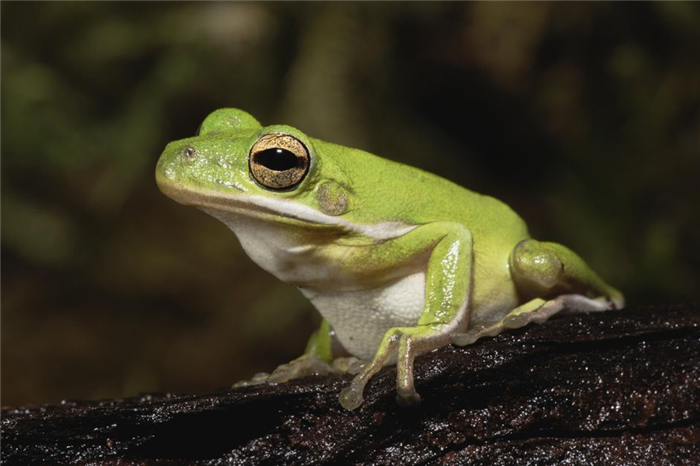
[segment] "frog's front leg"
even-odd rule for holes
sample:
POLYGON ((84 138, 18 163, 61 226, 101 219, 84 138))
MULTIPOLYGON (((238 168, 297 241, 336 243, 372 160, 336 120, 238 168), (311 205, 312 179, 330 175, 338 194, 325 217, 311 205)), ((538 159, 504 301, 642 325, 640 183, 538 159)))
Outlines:
POLYGON ((313 333, 308 342, 303 355, 287 363, 280 365, 268 376, 262 374, 259 378, 263 382, 277 383, 286 382, 290 380, 311 375, 324 375, 334 372, 346 372, 347 368, 343 364, 350 365, 349 358, 341 358, 345 361, 338 360, 334 362, 334 358, 345 356, 346 353, 335 340, 333 329, 325 318, 317 331, 313 333))
MULTIPOLYGON (((415 327, 397 327, 387 331, 373 359, 340 394, 340 404, 351 411, 363 403, 363 390, 370 378, 380 370, 392 354, 397 353, 397 401, 403 405, 420 403, 420 397, 414 388, 413 367, 414 360, 417 355, 448 345, 453 332, 464 331, 467 325, 472 285, 473 241, 471 233, 465 226, 454 223, 437 223, 421 226, 399 241, 388 247, 404 249, 404 254, 417 255, 424 251, 429 253, 426 275, 425 298, 422 314, 415 327)), ((376 254, 383 254, 380 249, 376 254)))

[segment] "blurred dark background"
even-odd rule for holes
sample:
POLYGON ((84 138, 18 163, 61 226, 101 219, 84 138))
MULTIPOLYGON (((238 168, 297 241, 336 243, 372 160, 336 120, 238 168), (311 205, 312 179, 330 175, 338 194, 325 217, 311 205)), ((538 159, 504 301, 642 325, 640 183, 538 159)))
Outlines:
POLYGON ((700 269, 700 8, 694 3, 251 3, 26 3, 2 3, 2 405, 54 402, 64 399, 125 396, 147 391, 197 392, 222 387, 298 356, 319 318, 297 291, 263 272, 245 256, 235 236, 213 218, 160 195, 154 181, 154 165, 166 142, 192 135, 208 112, 221 107, 240 107, 267 124, 286 122, 313 136, 362 149, 435 172, 473 190, 493 195, 509 203, 527 220, 535 237, 564 243, 580 253, 605 278, 625 292, 631 305, 699 299, 700 269))

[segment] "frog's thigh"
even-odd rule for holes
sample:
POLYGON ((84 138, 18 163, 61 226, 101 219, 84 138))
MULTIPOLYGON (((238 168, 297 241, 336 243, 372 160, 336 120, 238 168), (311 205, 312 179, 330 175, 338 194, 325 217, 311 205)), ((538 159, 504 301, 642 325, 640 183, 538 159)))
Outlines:
POLYGON ((559 295, 578 295, 591 298, 606 298, 610 303, 607 309, 618 309, 624 306, 624 299, 621 293, 608 285, 575 253, 566 247, 556 243, 542 242, 531 239, 519 242, 511 253, 510 264, 511 275, 521 295, 530 298, 552 298, 559 295))
POLYGON ((554 315, 564 310, 571 312, 596 312, 610 310, 611 306, 606 298, 591 299, 577 294, 559 295, 553 300, 545 300, 541 298, 536 298, 516 308, 499 321, 489 326, 470 329, 465 333, 456 334, 452 335, 452 342, 459 346, 470 345, 482 337, 495 336, 507 329, 513 329, 522 327, 532 322, 537 323, 544 322, 554 315))

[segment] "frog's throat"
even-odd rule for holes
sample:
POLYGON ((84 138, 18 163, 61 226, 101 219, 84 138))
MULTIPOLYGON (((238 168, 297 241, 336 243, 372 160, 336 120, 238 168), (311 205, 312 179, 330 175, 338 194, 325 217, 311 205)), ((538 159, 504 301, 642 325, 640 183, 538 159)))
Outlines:
POLYGON ((259 195, 239 193, 234 196, 228 196, 212 191, 195 193, 191 192, 174 192, 169 189, 167 194, 178 202, 197 207, 216 217, 216 212, 223 212, 250 217, 275 216, 295 221, 314 225, 336 227, 344 231, 360 234, 376 240, 388 240, 402 236, 411 231, 417 226, 398 221, 389 221, 372 224, 355 223, 343 218, 331 216, 291 199, 271 198, 259 195))

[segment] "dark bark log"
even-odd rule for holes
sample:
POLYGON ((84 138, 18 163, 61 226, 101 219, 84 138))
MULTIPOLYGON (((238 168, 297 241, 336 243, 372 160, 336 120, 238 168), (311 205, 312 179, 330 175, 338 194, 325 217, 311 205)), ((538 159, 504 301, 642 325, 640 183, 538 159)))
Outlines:
POLYGON ((697 465, 700 457, 700 312, 693 306, 651 308, 556 318, 547 323, 505 333, 464 348, 447 347, 416 359, 416 381, 424 402, 416 408, 400 408, 394 401, 395 368, 386 368, 368 384, 363 407, 353 412, 344 411, 336 397, 350 377, 311 377, 276 386, 263 385, 196 395, 151 395, 122 400, 66 402, 62 405, 5 409, 2 413, 2 461, 7 464, 59 464, 82 462, 121 464, 143 463, 272 464, 352 464, 587 465, 697 465))

